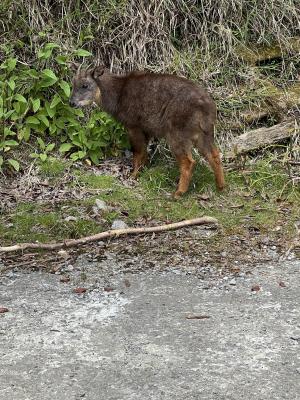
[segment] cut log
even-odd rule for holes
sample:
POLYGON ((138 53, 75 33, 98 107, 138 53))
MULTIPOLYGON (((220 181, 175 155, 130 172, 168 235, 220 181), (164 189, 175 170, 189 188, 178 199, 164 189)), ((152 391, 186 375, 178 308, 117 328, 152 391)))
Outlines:
POLYGON ((249 131, 241 135, 234 139, 231 145, 231 149, 225 155, 226 158, 234 158, 239 155, 268 146, 272 145, 290 137, 300 134, 300 128, 297 123, 297 121, 293 119, 294 120, 287 120, 281 123, 268 128, 261 128, 249 131))

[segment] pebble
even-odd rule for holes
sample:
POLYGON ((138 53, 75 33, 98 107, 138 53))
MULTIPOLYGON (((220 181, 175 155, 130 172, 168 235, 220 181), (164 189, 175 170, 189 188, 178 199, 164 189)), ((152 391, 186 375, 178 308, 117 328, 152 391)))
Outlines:
POLYGON ((96 199, 95 202, 95 204, 98 210, 104 211, 108 211, 109 209, 109 208, 106 203, 105 201, 98 199, 96 199))
POLYGON ((112 224, 111 229, 115 230, 120 229, 127 229, 128 227, 128 226, 124 221, 120 220, 114 220, 112 224))
POLYGON ((71 216, 67 216, 65 219, 65 221, 69 222, 70 221, 76 221, 79 219, 77 217, 71 216))

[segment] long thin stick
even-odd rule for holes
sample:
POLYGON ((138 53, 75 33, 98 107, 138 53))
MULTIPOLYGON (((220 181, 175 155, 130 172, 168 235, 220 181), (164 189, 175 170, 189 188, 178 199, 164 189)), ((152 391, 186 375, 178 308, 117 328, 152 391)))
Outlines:
POLYGON ((189 220, 185 220, 180 222, 156 226, 140 228, 132 228, 112 230, 107 231, 103 232, 90 236, 84 237, 77 239, 67 239, 62 242, 52 243, 22 243, 11 246, 4 247, 0 247, 0 252, 11 252, 28 249, 38 249, 53 250, 72 247, 84 244, 101 240, 112 237, 117 237, 122 235, 135 234, 151 233, 156 232, 160 232, 179 229, 187 226, 209 224, 217 224, 218 221, 214 218, 207 216, 203 217, 189 220))

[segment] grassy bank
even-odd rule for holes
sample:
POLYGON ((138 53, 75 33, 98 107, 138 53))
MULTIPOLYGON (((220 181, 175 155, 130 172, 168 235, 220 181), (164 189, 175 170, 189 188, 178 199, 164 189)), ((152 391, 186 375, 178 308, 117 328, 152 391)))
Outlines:
POLYGON ((160 157, 153 161, 151 166, 143 170, 137 183, 127 178, 127 173, 116 176, 113 164, 103 171, 73 166, 70 173, 70 166, 59 160, 43 164, 20 182, 13 181, 13 186, 22 185, 24 190, 16 202, 8 201, 8 197, 4 198, 0 220, 0 235, 3 243, 10 244, 14 242, 39 241, 43 242, 71 238, 76 238, 107 230, 115 219, 121 219, 130 226, 140 226, 178 221, 206 215, 217 217, 221 226, 220 234, 224 236, 238 234, 244 236, 260 234, 279 234, 287 240, 295 235, 294 223, 299 219, 300 195, 299 189, 293 185, 287 168, 272 161, 271 155, 241 169, 229 168, 226 174, 227 188, 223 193, 217 193, 213 180, 213 175, 206 165, 198 161, 190 191, 177 202, 172 199, 171 194, 175 189, 178 172, 175 164, 160 157), (97 210, 95 203, 96 199, 104 200, 109 209, 104 211, 97 210))

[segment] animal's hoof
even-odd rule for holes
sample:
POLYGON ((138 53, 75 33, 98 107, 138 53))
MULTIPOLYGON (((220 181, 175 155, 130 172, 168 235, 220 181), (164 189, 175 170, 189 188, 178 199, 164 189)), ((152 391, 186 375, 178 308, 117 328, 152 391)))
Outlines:
POLYGON ((182 196, 183 192, 179 191, 177 191, 173 194, 173 198, 176 200, 177 200, 182 196))

